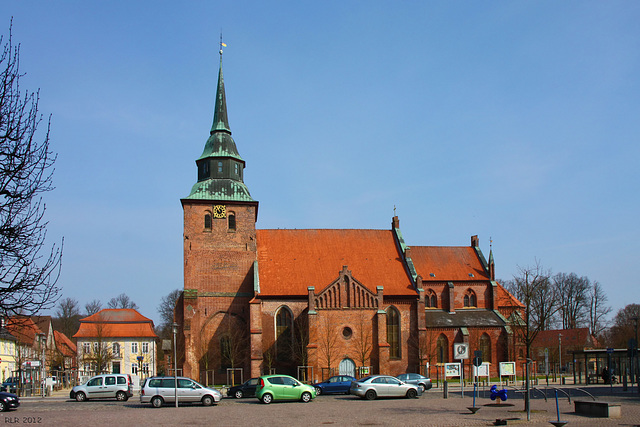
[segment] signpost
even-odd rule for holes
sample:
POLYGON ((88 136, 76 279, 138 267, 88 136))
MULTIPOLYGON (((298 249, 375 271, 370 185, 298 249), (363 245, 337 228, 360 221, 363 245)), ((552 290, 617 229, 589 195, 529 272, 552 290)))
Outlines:
POLYGON ((461 361, 462 369, 461 367, 460 374, 461 396, 464 397, 464 360, 469 359, 469 347, 467 343, 454 343, 454 359, 457 359, 461 361))

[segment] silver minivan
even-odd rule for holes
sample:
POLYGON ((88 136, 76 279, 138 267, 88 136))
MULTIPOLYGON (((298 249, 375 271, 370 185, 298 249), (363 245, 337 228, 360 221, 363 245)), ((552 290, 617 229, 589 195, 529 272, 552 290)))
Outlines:
POLYGON ((75 399, 80 402, 90 399, 115 398, 120 401, 127 401, 133 394, 132 392, 133 388, 131 378, 128 374, 101 374, 91 378, 84 384, 73 387, 70 393, 70 398, 75 399))
POLYGON ((220 392, 213 388, 209 388, 202 385, 191 379, 183 377, 177 377, 177 389, 175 377, 153 377, 145 380, 141 387, 140 403, 151 403, 153 407, 160 408, 166 403, 175 403, 175 398, 177 393, 178 403, 189 403, 200 402, 205 406, 209 406, 219 402, 222 397, 220 392))

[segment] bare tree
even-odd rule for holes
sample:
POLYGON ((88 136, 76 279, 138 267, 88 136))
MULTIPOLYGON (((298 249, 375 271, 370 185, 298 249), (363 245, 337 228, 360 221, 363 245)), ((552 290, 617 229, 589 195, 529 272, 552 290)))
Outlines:
MULTIPOLYGON (((507 289, 519 299, 524 305, 524 318, 522 323, 512 325, 517 336, 526 348, 526 357, 527 361, 531 360, 531 347, 538 333, 548 325, 557 308, 557 300, 554 295, 553 288, 550 283, 550 272, 544 270, 537 259, 535 265, 530 267, 518 267, 519 275, 514 277, 513 281, 509 283, 507 289)), ((525 411, 529 409, 529 371, 527 368, 526 377, 525 411)))
POLYGON ((640 317, 640 304, 629 304, 617 312, 613 320, 613 323, 610 329, 607 341, 609 347, 626 348, 628 344, 628 340, 636 337, 635 327, 636 323, 640 317))
POLYGON ((333 365, 338 357, 338 351, 337 346, 338 338, 338 331, 337 324, 334 318, 334 312, 329 310, 323 311, 320 320, 319 318, 318 339, 318 351, 324 360, 327 368, 330 373, 333 365))
MULTIPOLYGON (((232 314, 227 314, 225 319, 224 334, 221 340, 221 355, 222 365, 234 369, 239 366, 244 362, 247 349, 249 345, 245 326, 240 324, 239 320, 234 322, 232 314)), ((235 374, 232 377, 232 385, 235 385, 235 374)))
POLYGON ((607 326, 607 317, 611 311, 611 307, 606 305, 608 298, 604 292, 601 285, 596 280, 590 288, 589 297, 589 326, 591 334, 595 336, 600 336, 607 326))
POLYGON ((96 335, 93 341, 90 342, 90 348, 88 352, 84 351, 83 356, 83 361, 90 363, 92 371, 96 374, 108 371, 109 369, 109 365, 114 357, 112 349, 112 344, 106 339, 109 335, 109 325, 101 322, 96 322, 96 335))
POLYGON ((371 329, 372 317, 371 315, 367 316, 367 311, 361 310, 357 318, 356 331, 355 330, 351 341, 352 349, 360 368, 370 366, 370 357, 373 346, 373 341, 371 329))
POLYGON ((170 339, 172 335, 172 327, 174 320, 174 311, 176 303, 182 292, 179 288, 172 291, 167 295, 163 297, 159 306, 158 307, 161 322, 157 328, 157 332, 160 338, 170 339))
POLYGON ((554 293, 558 299, 558 312, 560 319, 560 323, 563 329, 574 329, 582 326, 587 323, 589 299, 589 291, 591 287, 590 280, 586 277, 579 277, 574 273, 557 273, 553 278, 554 293))
MULTIPOLYGON (((53 245, 47 254, 41 253, 45 246, 47 223, 44 218, 46 207, 42 199, 43 194, 53 190, 52 177, 56 156, 50 151, 49 142, 50 118, 46 125, 46 130, 40 135, 37 131, 43 116, 38 112, 39 92, 21 93, 19 85, 22 75, 19 70, 19 46, 14 46, 10 27, 9 36, 3 46, 0 56, 0 311, 6 315, 19 314, 31 315, 54 306, 59 296, 59 289, 56 285, 60 274, 62 251, 62 246, 53 245)), ((0 45, 4 41, 0 36, 0 45)))
POLYGON ((272 346, 267 349, 267 350, 263 352, 263 360, 266 371, 264 374, 271 374, 273 366, 274 366, 276 359, 276 353, 275 348, 276 347, 272 346))
POLYGON ((58 329, 68 337, 71 337, 78 331, 80 314, 78 301, 70 297, 59 300, 56 313, 58 318, 54 320, 57 325, 58 329))
MULTIPOLYGON (((308 356, 307 347, 309 343, 309 327, 307 310, 305 311, 295 319, 291 339, 291 355, 294 362, 301 366, 308 366, 308 356)), ((303 381, 306 381, 306 378, 302 378, 303 381)), ((305 375, 306 371, 304 371, 303 376, 305 375)))
POLYGON ((92 315, 98 312, 102 309, 102 304, 100 300, 96 299, 95 299, 84 305, 86 314, 87 317, 92 315))
POLYGON ((115 309, 137 309, 139 308, 136 303, 131 300, 125 293, 122 293, 115 298, 111 298, 108 303, 108 308, 115 309))

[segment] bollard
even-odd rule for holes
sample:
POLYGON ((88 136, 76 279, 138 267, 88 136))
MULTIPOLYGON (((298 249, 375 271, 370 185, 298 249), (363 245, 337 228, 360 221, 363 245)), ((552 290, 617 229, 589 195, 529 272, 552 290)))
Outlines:
POLYGON ((443 383, 443 398, 446 399, 448 398, 448 382, 445 380, 443 383))

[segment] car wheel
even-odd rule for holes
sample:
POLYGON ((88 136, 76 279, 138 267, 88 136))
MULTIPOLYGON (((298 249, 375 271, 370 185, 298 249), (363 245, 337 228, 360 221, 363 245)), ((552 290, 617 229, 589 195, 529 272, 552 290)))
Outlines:
POLYGON ((420 391, 423 392, 427 389, 426 388, 425 385, 421 383, 422 384, 419 384, 420 391))
POLYGON ((236 396, 234 397, 239 399, 243 397, 243 394, 242 390, 237 390, 234 395, 234 396, 236 396))
POLYGON ((86 396, 84 392, 77 392, 75 396, 75 398, 78 402, 82 402, 86 400, 86 396))
POLYGON ((273 398, 274 397, 270 394, 268 393, 264 393, 261 399, 262 403, 266 404, 270 404, 272 402, 273 398))
POLYGON ((116 400, 121 401, 127 401, 128 399, 128 397, 125 392, 121 391, 118 391, 116 394, 116 400))
POLYGON ((322 393, 322 389, 319 387, 315 387, 316 393, 317 395, 321 395, 322 393))
POLYGON ((151 403, 154 408, 158 408, 162 407, 164 402, 162 398, 158 396, 156 396, 151 399, 151 403))
POLYGON ((301 401, 305 403, 307 403, 312 400, 312 396, 311 393, 307 392, 303 392, 301 396, 301 401))
POLYGON ((6 402, 0 401, 0 412, 4 412, 8 410, 7 405, 4 403, 6 402))
POLYGON ((376 397, 376 392, 373 390, 368 390, 365 394, 365 398, 368 400, 374 400, 376 397))
POLYGON ((406 397, 409 398, 416 398, 417 396, 417 391, 414 389, 409 389, 406 394, 406 397))
POLYGON ((214 401, 214 399, 210 396, 206 395, 208 396, 204 396, 201 401, 202 401, 203 406, 209 406, 213 405, 214 401))

